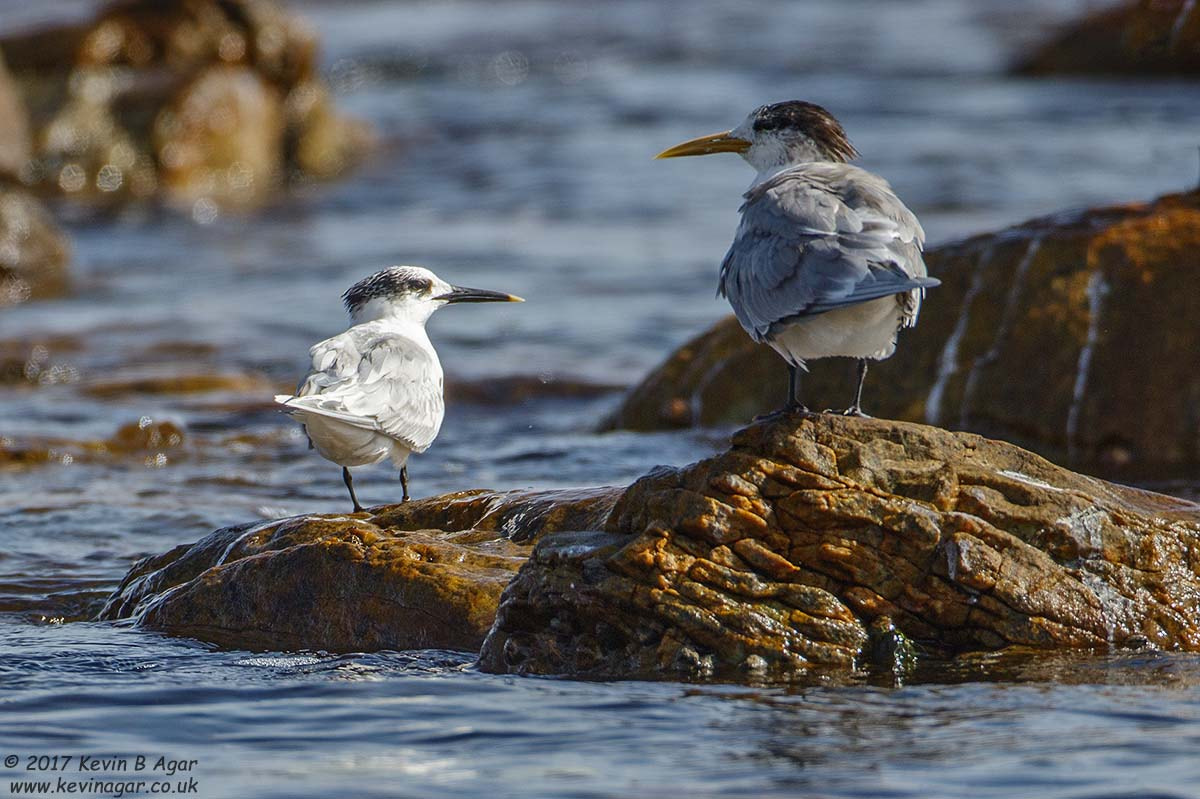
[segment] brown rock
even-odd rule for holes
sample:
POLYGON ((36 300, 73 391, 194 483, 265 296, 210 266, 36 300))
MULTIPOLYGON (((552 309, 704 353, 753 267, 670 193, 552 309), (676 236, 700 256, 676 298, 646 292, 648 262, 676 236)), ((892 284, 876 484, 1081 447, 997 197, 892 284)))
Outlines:
POLYGON ((282 100, 277 91, 254 71, 243 67, 218 66, 205 71, 181 91, 175 101, 159 113, 154 128, 154 146, 163 182, 176 198, 193 201, 204 198, 224 206, 255 203, 274 190, 282 177, 285 127, 282 100))
POLYGON ((30 134, 27 113, 19 93, 12 80, 2 56, 0 56, 0 176, 17 177, 24 171, 32 155, 30 134))
POLYGON ((1102 648, 1134 641, 1167 649, 1200 650, 1200 506, 1074 474, 1010 444, 925 426, 824 415, 779 417, 738 432, 732 450, 683 469, 660 469, 636 482, 617 503, 603 532, 552 534, 543 538, 508 590, 479 659, 484 671, 614 678, 676 676, 781 678, 851 670, 865 655, 872 632, 902 635, 939 654, 1014 646, 1041 648, 1102 648))
POLYGON ((1060 33, 1017 67, 1019 73, 1041 75, 1047 74, 1190 75, 1200 74, 1200 8, 1188 0, 1138 0, 1098 11, 1060 33))
POLYGON ((143 417, 138 420, 122 425, 109 439, 84 441, 47 437, 17 437, 0 436, 0 468, 20 470, 52 463, 98 462, 133 458, 140 459, 147 466, 158 468, 165 466, 185 452, 187 441, 186 431, 174 422, 143 417))
POLYGON ((0 39, 32 113, 36 132, 35 157, 28 176, 42 187, 85 199, 116 202, 163 193, 190 204, 199 199, 209 201, 193 209, 201 221, 211 219, 218 207, 258 204, 287 177, 332 177, 356 161, 369 143, 363 124, 345 118, 334 109, 318 73, 315 37, 306 25, 269 0, 121 0, 105 6, 94 19, 0 39))
POLYGON ((0 179, 0 308, 30 300, 59 296, 67 291, 69 250, 65 238, 41 203, 23 188, 0 179))
POLYGON ((427 648, 477 650, 492 622, 500 593, 529 553, 530 546, 514 543, 508 534, 518 529, 531 539, 553 530, 598 526, 610 510, 618 492, 602 489, 583 492, 474 492, 375 508, 369 514, 306 516, 222 529, 197 543, 137 563, 100 613, 103 619, 135 618, 143 626, 239 648, 260 649, 322 649, 336 651, 427 648))
POLYGON ((276 387, 263 376, 254 374, 211 372, 181 373, 173 369, 163 370, 136 370, 131 373, 118 373, 101 380, 88 381, 82 388, 83 393, 92 397, 105 399, 133 395, 189 394, 212 392, 227 392, 264 393, 276 387))
MULTIPOLYGON (((864 404, 868 412, 881 417, 928 422, 1012 440, 1047 455, 1096 469, 1179 467, 1200 464, 1200 349, 1196 345, 1200 304, 1193 301, 1195 277, 1200 266, 1200 193, 1166 196, 1156 201, 1042 218, 993 234, 981 235, 927 252, 930 271, 944 281, 927 299, 917 328, 902 333, 896 356, 871 367, 864 404)), ((732 319, 726 319, 676 352, 631 393, 608 425, 636 429, 739 423, 780 406, 785 390, 785 367, 769 348, 752 344, 732 319)), ((814 408, 845 407, 854 390, 852 362, 842 358, 814 362, 804 380, 804 396, 814 408)))

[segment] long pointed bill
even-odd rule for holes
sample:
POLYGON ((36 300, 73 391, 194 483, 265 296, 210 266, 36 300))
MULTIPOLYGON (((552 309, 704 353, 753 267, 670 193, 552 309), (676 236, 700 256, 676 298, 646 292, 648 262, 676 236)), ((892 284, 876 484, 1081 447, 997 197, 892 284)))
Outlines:
POLYGON ((751 142, 741 138, 733 136, 729 130, 718 133, 704 136, 687 141, 670 148, 658 154, 656 159, 703 155, 726 152, 742 153, 749 149, 751 142))
POLYGON ((454 286, 450 292, 434 298, 449 303, 515 302, 524 302, 522 298, 505 293, 486 290, 454 286))

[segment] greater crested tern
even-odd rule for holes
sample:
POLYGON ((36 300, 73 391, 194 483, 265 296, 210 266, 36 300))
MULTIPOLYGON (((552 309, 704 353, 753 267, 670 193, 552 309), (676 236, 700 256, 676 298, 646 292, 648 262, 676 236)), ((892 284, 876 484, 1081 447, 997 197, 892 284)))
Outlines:
POLYGON ((400 472, 404 502, 408 500, 407 461, 411 453, 425 452, 438 434, 444 417, 443 372, 439 359, 426 332, 425 323, 436 310, 450 303, 491 302, 521 302, 521 298, 506 293, 453 286, 421 266, 392 266, 353 284, 342 296, 353 325, 347 330, 310 348, 311 370, 298 386, 295 396, 277 395, 274 400, 303 425, 311 446, 324 458, 342 466, 343 478, 357 513, 362 510, 354 490, 350 467, 376 463, 389 456, 400 472))
POLYGON ((740 324, 756 342, 769 344, 789 365, 788 410, 807 412, 799 396, 799 372, 808 360, 830 357, 858 358, 858 384, 853 403, 842 413, 859 416, 868 360, 882 360, 894 354, 899 329, 915 325, 925 290, 941 282, 928 276, 921 254, 925 235, 915 215, 897 198, 886 179, 845 162, 857 156, 840 123, 823 107, 802 101, 787 101, 759 107, 733 130, 686 141, 659 154, 658 159, 735 151, 758 172, 740 207, 741 221, 720 270, 719 293, 729 301, 740 324))

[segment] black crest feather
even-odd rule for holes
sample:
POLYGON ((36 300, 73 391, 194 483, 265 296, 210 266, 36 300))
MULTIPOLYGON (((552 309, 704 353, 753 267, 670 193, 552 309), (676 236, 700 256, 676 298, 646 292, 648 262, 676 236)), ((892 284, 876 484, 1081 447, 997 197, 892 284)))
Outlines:
POLYGON ((369 301, 376 298, 395 297, 407 294, 420 294, 430 291, 432 284, 427 274, 408 267, 391 267, 375 273, 359 281, 350 287, 342 296, 343 301, 347 311, 352 314, 369 301))

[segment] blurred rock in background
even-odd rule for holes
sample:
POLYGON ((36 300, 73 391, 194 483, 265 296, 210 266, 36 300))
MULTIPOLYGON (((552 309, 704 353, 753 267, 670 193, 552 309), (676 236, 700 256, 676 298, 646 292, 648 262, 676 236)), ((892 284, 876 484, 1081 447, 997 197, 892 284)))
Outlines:
POLYGON ((1119 75, 1200 75, 1200 5, 1193 0, 1139 0, 1097 12, 1063 31, 1016 68, 1019 73, 1036 75, 1085 73, 1119 75))
POLYGON ((67 285, 68 250, 65 239, 42 204, 20 183, 19 176, 31 160, 31 141, 28 120, 23 103, 0 56, 0 308, 35 298, 54 296, 63 293, 67 285))
POLYGON ((20 169, 23 181, 42 190, 105 204, 159 196, 190 208, 201 222, 222 207, 246 207, 261 203, 284 184, 335 176, 356 162, 371 143, 367 125, 337 113, 317 69, 317 45, 312 30, 269 0, 123 0, 108 4, 89 22, 59 25, 0 38, 0 44, 31 114, 32 156, 20 169))

